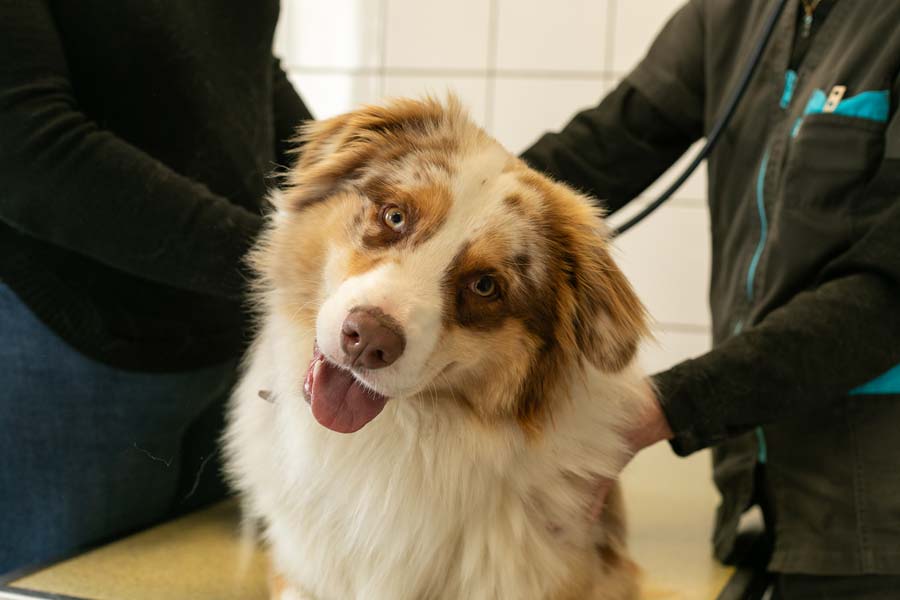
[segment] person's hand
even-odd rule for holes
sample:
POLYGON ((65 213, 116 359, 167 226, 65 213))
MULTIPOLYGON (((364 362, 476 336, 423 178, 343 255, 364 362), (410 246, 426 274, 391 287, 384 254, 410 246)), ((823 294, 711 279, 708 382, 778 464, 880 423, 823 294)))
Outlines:
MULTIPOLYGON (((649 381, 643 381, 641 409, 633 426, 626 432, 624 437, 627 447, 626 459, 622 466, 623 469, 632 458, 641 450, 663 440, 672 439, 674 435, 661 408, 659 401, 653 388, 649 381)), ((591 520, 596 521, 601 515, 607 494, 616 480, 612 478, 601 478, 597 483, 595 497, 591 509, 591 520)))

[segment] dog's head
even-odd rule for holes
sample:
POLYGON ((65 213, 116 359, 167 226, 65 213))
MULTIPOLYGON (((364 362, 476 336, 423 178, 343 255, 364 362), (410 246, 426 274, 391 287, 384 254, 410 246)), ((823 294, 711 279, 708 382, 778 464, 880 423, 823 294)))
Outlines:
POLYGON ((525 429, 538 429, 549 412, 549 392, 586 361, 600 370, 616 372, 631 362, 646 325, 643 308, 608 252, 605 226, 589 199, 533 171, 472 123, 453 97, 446 106, 434 100, 398 100, 386 106, 372 106, 306 127, 302 132, 303 150, 284 190, 275 198, 276 210, 266 236, 253 256, 271 310, 280 311, 295 326, 315 331, 316 347, 304 386, 315 417, 325 426, 340 432, 355 432, 377 416, 387 401, 442 401, 462 403, 481 419, 516 419, 525 429))

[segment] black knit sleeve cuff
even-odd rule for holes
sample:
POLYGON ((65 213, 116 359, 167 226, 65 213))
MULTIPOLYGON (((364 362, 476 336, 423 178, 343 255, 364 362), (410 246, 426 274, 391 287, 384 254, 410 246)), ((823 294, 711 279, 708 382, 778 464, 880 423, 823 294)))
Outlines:
POLYGON ((663 412, 675 436, 670 442, 673 451, 681 457, 726 440, 727 436, 725 428, 717 425, 715 401, 705 383, 699 368, 694 362, 689 360, 652 377, 663 412))

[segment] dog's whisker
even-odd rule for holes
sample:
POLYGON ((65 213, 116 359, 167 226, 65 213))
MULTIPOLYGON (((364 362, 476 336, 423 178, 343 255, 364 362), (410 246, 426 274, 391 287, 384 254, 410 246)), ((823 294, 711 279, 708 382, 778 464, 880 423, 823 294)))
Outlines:
POLYGON ((316 303, 315 298, 302 304, 298 306, 289 305, 289 308, 293 308, 293 311, 291 315, 292 319, 297 317, 302 311, 308 308, 316 303))

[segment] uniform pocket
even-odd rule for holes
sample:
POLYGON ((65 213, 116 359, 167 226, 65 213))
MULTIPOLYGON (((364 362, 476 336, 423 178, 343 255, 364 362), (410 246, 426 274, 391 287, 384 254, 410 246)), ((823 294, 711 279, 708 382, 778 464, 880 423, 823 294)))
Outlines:
POLYGON ((791 139, 787 154, 784 173, 785 206, 789 209, 820 207, 827 208, 850 207, 854 196, 872 176, 880 163, 884 152, 884 122, 870 119, 830 113, 818 113, 805 115, 796 136, 791 139))

